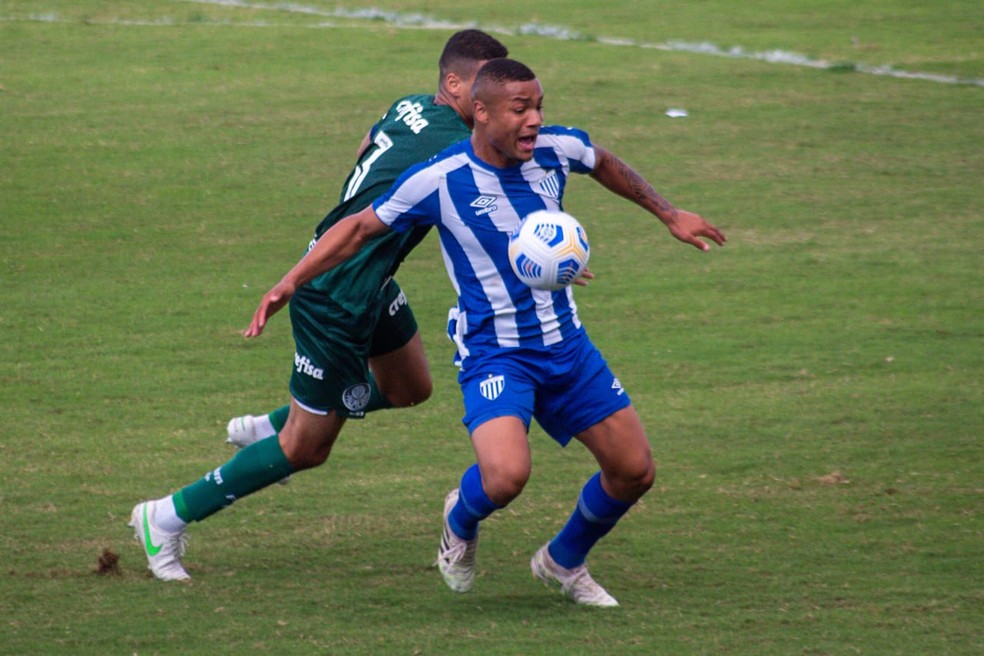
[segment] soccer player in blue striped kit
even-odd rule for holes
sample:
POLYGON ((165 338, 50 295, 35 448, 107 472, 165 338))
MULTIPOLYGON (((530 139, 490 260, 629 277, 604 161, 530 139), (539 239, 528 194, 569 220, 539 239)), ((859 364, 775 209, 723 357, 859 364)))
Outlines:
POLYGON ((469 591, 474 583, 479 522, 517 498, 532 472, 528 434, 532 417, 563 447, 574 437, 592 453, 601 469, 585 484, 570 520, 554 538, 535 552, 530 563, 534 576, 583 605, 616 607, 619 603, 592 579, 584 563, 590 550, 652 485, 656 473, 647 437, 626 392, 588 337, 578 317, 571 287, 555 292, 531 290, 512 273, 507 254, 509 235, 525 216, 539 209, 559 210, 569 174, 588 174, 616 194, 626 197, 658 217, 676 238, 705 251, 710 249, 704 238, 722 246, 726 237, 699 215, 672 206, 637 173, 578 129, 543 126, 543 90, 531 69, 514 60, 500 59, 483 65, 472 88, 475 129, 471 137, 404 173, 389 191, 364 210, 335 224, 308 254, 263 297, 245 336, 258 337, 270 317, 285 305, 300 286, 356 254, 367 241, 388 230, 404 231, 424 224, 437 226, 448 272, 459 298, 448 331, 458 348, 459 382, 464 396, 465 418, 477 459, 445 499, 444 526, 437 564, 448 586, 459 593, 469 591))

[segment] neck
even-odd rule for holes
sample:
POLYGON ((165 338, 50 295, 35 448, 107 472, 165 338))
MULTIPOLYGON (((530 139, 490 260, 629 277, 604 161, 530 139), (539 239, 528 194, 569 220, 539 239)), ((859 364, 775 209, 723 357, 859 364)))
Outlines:
POLYGON ((473 151, 476 157, 485 163, 491 166, 502 169, 509 168, 522 164, 524 161, 513 158, 507 156, 497 149, 486 140, 482 138, 478 131, 474 131, 470 140, 473 151))
POLYGON ((467 118, 463 112, 459 99, 450 94, 442 84, 435 96, 435 105, 446 105, 452 108, 459 116, 464 123, 470 128, 474 127, 473 120, 467 118))

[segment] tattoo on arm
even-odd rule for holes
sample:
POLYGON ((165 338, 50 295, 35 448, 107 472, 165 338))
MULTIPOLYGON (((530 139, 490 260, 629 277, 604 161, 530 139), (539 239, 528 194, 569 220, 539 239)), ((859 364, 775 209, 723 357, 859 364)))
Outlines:
POLYGON ((631 200, 644 207, 655 206, 658 216, 671 215, 675 212, 672 204, 655 191, 651 184, 624 162, 613 155, 609 155, 614 169, 615 176, 626 191, 626 196, 631 200))

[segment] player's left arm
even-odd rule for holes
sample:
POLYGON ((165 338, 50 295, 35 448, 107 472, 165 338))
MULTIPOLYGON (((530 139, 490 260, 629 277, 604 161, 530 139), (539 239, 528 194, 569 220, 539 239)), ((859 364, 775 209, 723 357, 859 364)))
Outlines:
POLYGON ((700 238, 706 238, 722 247, 727 240, 722 232, 697 214, 675 207, 655 190, 644 178, 623 161, 607 150, 595 145, 596 164, 590 175, 610 191, 631 201, 653 214, 665 224, 674 237, 703 251, 709 250, 709 245, 700 238))

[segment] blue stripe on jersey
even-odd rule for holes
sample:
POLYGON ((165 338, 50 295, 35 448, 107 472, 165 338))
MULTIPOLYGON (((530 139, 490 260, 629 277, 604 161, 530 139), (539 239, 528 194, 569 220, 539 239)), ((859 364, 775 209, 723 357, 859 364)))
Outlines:
POLYGON ((531 183, 523 174, 524 168, 517 167, 506 172, 498 172, 498 181, 516 215, 520 220, 533 212, 545 209, 549 209, 544 198, 536 193, 531 193, 531 183))

